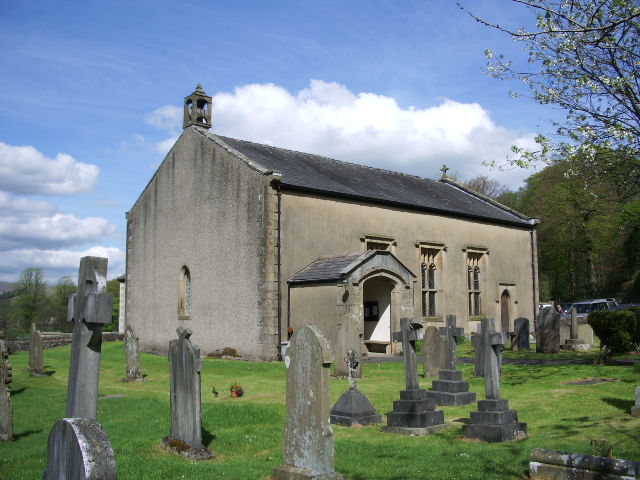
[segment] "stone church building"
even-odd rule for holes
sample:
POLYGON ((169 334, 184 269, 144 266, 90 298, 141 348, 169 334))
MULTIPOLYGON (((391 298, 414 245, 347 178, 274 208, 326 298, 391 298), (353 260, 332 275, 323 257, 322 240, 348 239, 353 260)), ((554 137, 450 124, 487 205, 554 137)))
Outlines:
POLYGON ((178 326, 189 327, 203 354, 227 351, 252 360, 275 359, 290 330, 306 323, 318 324, 334 347, 337 360, 350 347, 372 352, 397 353, 400 346, 391 340, 402 316, 412 317, 425 325, 442 325, 446 315, 454 313, 467 334, 477 330, 480 318, 491 315, 504 332, 512 330, 515 317, 535 318, 537 303, 536 221, 469 190, 446 177, 436 181, 217 135, 210 132, 212 102, 200 86, 185 99, 183 132, 129 212, 127 218, 126 317, 134 326, 144 350, 165 351, 178 326))

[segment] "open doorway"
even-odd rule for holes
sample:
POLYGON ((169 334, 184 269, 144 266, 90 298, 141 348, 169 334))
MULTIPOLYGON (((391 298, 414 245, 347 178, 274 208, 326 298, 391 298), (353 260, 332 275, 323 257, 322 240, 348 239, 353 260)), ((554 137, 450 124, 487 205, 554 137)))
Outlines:
POLYGON ((500 303, 501 307, 501 332, 510 332, 510 295, 509 291, 505 289, 501 295, 501 299, 500 303))
POLYGON ((364 333, 363 337, 365 346, 370 353, 390 353, 391 338, 392 296, 391 294, 395 284, 392 280, 382 276, 377 276, 367 280, 364 284, 363 293, 363 299, 364 333))

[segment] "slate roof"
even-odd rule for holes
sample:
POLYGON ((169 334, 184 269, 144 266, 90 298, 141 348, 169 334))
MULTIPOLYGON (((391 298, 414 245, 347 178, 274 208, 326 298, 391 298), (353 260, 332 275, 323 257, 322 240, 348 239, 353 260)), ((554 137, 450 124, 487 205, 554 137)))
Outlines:
POLYGON ((289 278, 288 283, 293 284, 297 283, 318 282, 324 282, 341 279, 354 268, 348 268, 354 263, 358 264, 376 252, 372 250, 362 253, 348 254, 340 256, 322 257, 316 260, 289 278))
POLYGON ((278 173, 282 176, 280 184, 283 189, 300 190, 321 193, 327 195, 436 212, 456 216, 468 217, 529 228, 533 226, 532 219, 507 208, 488 198, 471 191, 456 183, 448 180, 437 181, 406 174, 341 161, 313 154, 298 152, 261 144, 215 135, 205 130, 196 130, 219 143, 225 144, 240 153, 252 163, 265 170, 278 173))

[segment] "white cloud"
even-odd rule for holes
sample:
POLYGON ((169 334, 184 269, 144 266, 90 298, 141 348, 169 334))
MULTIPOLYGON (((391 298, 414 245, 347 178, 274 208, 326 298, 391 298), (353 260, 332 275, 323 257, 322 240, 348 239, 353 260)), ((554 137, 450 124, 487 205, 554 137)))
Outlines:
POLYGON ((14 221, 21 219, 36 217, 49 214, 53 214, 56 210, 55 206, 46 202, 34 200, 24 197, 15 197, 6 192, 0 191, 0 222, 10 220, 14 221))
MULTIPOLYGON (((438 105, 424 108, 399 106, 394 98, 369 92, 355 93, 338 83, 311 80, 309 87, 294 94, 280 86, 272 84, 251 84, 236 88, 233 93, 223 92, 215 95, 213 109, 213 130, 219 134, 301 151, 319 154, 346 161, 438 179, 442 164, 447 164, 452 172, 458 172, 462 181, 478 175, 488 175, 514 189, 532 172, 520 169, 506 171, 488 170, 482 162, 503 164, 513 145, 533 144, 534 133, 523 135, 495 124, 490 115, 479 103, 463 103, 444 98, 438 105)), ((175 140, 182 116, 182 108, 165 106, 149 114, 146 122, 172 133, 172 137, 155 145, 158 150, 166 154, 175 140)))
POLYGON ((52 281, 62 276, 69 275, 76 281, 80 259, 85 256, 108 257, 108 277, 112 278, 124 273, 125 265, 125 253, 116 247, 94 246, 82 251, 43 249, 17 249, 0 252, 0 280, 15 281, 17 277, 16 273, 31 267, 37 267, 43 269, 48 280, 52 281))
POLYGON ((94 189, 100 169, 95 165, 79 162, 69 155, 60 153, 53 159, 46 157, 32 146, 13 146, 0 142, 0 190, 16 193, 29 194, 44 194, 53 195, 70 194, 90 191, 94 189))

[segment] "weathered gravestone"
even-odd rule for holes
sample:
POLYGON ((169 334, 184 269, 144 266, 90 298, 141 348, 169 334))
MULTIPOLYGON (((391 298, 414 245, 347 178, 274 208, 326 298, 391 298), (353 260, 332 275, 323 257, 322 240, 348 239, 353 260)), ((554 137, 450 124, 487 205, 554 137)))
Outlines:
POLYGON ((68 386, 67 416, 56 423, 50 433, 48 444, 48 464, 43 476, 44 480, 72 479, 109 480, 117 478, 115 456, 106 434, 101 426, 96 420, 102 333, 102 326, 111 322, 113 295, 106 293, 107 258, 93 257, 83 257, 80 262, 77 293, 69 298, 68 317, 74 324, 68 386))
POLYGON ((523 317, 519 317, 514 320, 514 329, 516 334, 514 344, 515 349, 520 350, 530 350, 530 342, 529 338, 530 334, 530 330, 529 319, 523 317))
POLYGON ((329 420, 330 384, 329 368, 333 361, 330 346, 318 327, 314 325, 304 325, 296 330, 292 337, 290 346, 287 350, 284 362, 287 369, 287 418, 284 433, 284 463, 272 469, 272 480, 296 480, 311 479, 326 480, 343 479, 342 475, 335 472, 334 449, 334 436, 329 420))
POLYGON ((447 344, 442 340, 437 327, 431 326, 425 329, 422 347, 422 353, 425 378, 434 377, 438 375, 440 371, 447 368, 447 344))
POLYGON ((536 353, 558 353, 560 348, 560 315, 554 308, 543 308, 538 315, 536 323, 536 353))
POLYGON ((446 428, 444 421, 444 412, 435 410, 435 403, 433 399, 428 398, 426 390, 419 388, 415 347, 415 341, 421 338, 420 332, 422 327, 419 323, 414 323, 408 318, 400 319, 401 331, 392 333, 394 341, 402 341, 406 383, 406 389, 400 392, 400 400, 393 403, 393 411, 387 414, 387 426, 382 427, 382 431, 410 435, 426 435, 446 428))
POLYGON ((640 478, 640 462, 607 457, 603 457, 560 451, 541 449, 536 448, 531 451, 531 460, 529 464, 529 478, 533 480, 627 480, 636 480, 640 478))
POLYGON ((485 388, 486 400, 478 400, 478 411, 470 413, 470 423, 463 425, 463 436, 469 438, 492 442, 499 442, 524 438, 527 434, 527 427, 525 423, 518 422, 516 410, 509 410, 507 400, 500 398, 500 373, 501 353, 506 339, 504 333, 495 331, 494 321, 491 317, 481 321, 487 324, 483 330, 483 339, 482 344, 484 349, 485 369, 485 388))
POLYGON ((162 444, 171 452, 181 454, 190 458, 201 460, 213 457, 213 453, 204 447, 202 443, 201 420, 201 381, 200 374, 201 366, 200 349, 192 344, 189 339, 192 334, 192 330, 179 327, 177 331, 178 339, 169 341, 170 381, 171 421, 171 435, 163 439, 162 444), (179 448, 185 445, 189 447, 185 449, 179 448))
POLYGON ((472 335, 471 342, 475 350, 474 367, 474 375, 480 377, 484 377, 485 373, 485 352, 484 343, 486 336, 486 330, 488 323, 482 320, 480 324, 480 330, 479 334, 472 335))
POLYGON ((433 399, 436 405, 441 405, 456 406, 469 404, 476 401, 476 394, 469 391, 469 385, 467 381, 462 380, 462 372, 456 369, 456 339, 460 337, 464 336, 464 328, 456 328, 456 315, 447 315, 447 326, 441 329, 441 333, 445 335, 447 339, 447 345, 446 368, 439 372, 439 379, 433 381, 431 390, 427 391, 427 397, 433 399))
POLYGON ((141 381, 143 377, 140 367, 139 354, 139 340, 135 333, 132 325, 129 322, 126 326, 125 335, 125 346, 126 368, 126 377, 122 381, 131 382, 141 381))
POLYGON ((357 368, 361 360, 356 351, 351 349, 347 353, 345 360, 349 373, 349 380, 350 388, 337 401, 331 410, 330 421, 333 424, 339 424, 348 426, 359 425, 366 425, 380 423, 382 418, 377 412, 365 395, 357 389, 357 368))
POLYGON ((0 339, 0 441, 12 441, 13 437, 13 417, 12 402, 10 393, 10 389, 12 381, 12 367, 9 361, 9 355, 4 341, 0 339))
POLYGON ((115 480, 117 476, 117 470, 114 453, 104 429, 97 421, 83 418, 64 418, 56 422, 49 436, 48 443, 48 464, 43 476, 43 480, 115 480))
POLYGON ((106 292, 107 258, 95 257, 83 257, 80 262, 77 292, 70 296, 68 304, 68 318, 74 325, 68 386, 67 407, 67 417, 74 418, 96 419, 97 402, 103 326, 112 322, 113 295, 106 292))
POLYGON ((570 338, 566 339, 564 345, 561 347, 566 350, 576 350, 585 351, 590 349, 590 345, 585 342, 584 340, 579 338, 578 328, 578 321, 576 307, 571 308, 570 324, 570 338))
POLYGON ((635 405, 631 407, 631 415, 636 417, 640 417, 640 386, 636 386, 635 389, 635 405))
POLYGON ((28 366, 24 369, 32 374, 32 376, 41 376, 44 374, 43 345, 42 337, 41 333, 37 330, 36 325, 32 322, 30 332, 29 347, 28 366))

